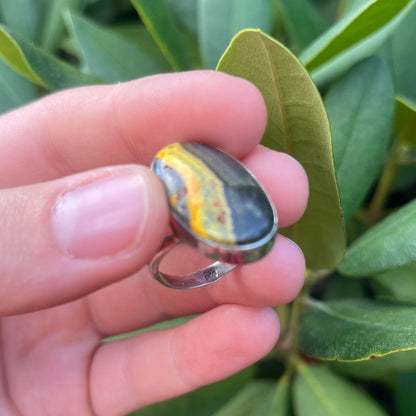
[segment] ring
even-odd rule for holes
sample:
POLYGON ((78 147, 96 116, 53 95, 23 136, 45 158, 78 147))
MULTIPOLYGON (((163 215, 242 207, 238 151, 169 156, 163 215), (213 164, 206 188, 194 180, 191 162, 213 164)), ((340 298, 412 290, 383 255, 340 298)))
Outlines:
POLYGON ((187 289, 201 287, 215 282, 239 265, 255 262, 265 256, 272 248, 278 228, 278 219, 273 203, 261 185, 250 172, 238 161, 221 150, 196 142, 173 143, 160 150, 153 160, 151 168, 161 180, 166 191, 170 213, 170 222, 175 235, 176 243, 158 253, 149 265, 154 278, 167 287, 178 289, 187 289), (180 241, 191 246, 208 259, 215 260, 212 264, 202 269, 189 274, 176 275, 161 271, 160 267, 163 260, 180 241))

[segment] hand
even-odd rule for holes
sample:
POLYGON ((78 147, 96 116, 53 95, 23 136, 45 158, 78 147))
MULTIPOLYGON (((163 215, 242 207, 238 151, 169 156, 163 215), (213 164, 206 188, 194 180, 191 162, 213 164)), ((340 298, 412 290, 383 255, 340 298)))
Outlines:
MULTIPOLYGON (((0 397, 0 415, 122 415, 143 406, 178 395, 229 376, 264 356, 275 345, 279 332, 278 318, 270 307, 291 301, 301 288, 305 269, 303 255, 294 243, 279 234, 271 253, 260 261, 236 269, 216 284, 189 291, 176 291, 163 287, 150 276, 147 265, 169 232, 166 198, 159 180, 148 168, 155 153, 169 142, 199 140, 220 148, 240 159, 260 180, 275 202, 281 228, 298 220, 305 209, 308 193, 307 179, 303 169, 289 156, 268 150, 258 145, 265 128, 267 115, 260 93, 246 81, 223 74, 206 71, 191 72, 156 76, 113 86, 94 86, 57 93, 26 107, 0 117, 0 317, 0 397), (178 328, 145 333, 125 340, 101 344, 103 338, 144 327, 163 320, 189 314, 203 314, 178 328)), ((192 262, 192 258, 178 256, 178 262, 192 262)))

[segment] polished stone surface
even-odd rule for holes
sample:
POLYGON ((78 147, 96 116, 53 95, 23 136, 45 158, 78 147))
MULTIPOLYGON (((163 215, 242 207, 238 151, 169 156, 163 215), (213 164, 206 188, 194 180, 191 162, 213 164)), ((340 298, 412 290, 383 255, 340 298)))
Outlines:
POLYGON ((267 236, 273 228, 276 219, 273 208, 263 189, 245 167, 232 157, 217 149, 198 143, 173 143, 161 150, 156 156, 152 164, 152 168, 162 181, 168 196, 170 208, 175 219, 184 227, 200 237, 213 242, 226 245, 242 245, 256 242, 267 236))

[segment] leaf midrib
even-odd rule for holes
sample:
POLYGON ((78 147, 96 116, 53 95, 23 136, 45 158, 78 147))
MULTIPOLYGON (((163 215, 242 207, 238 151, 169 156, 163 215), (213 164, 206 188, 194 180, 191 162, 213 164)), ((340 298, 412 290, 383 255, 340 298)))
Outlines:
POLYGON ((328 400, 327 395, 321 386, 318 380, 312 375, 310 371, 306 365, 302 364, 298 368, 307 383, 311 388, 311 389, 329 412, 331 415, 338 416, 342 416, 337 410, 336 408, 330 400, 328 400))
MULTIPOLYGON (((365 321, 364 322, 356 318, 351 317, 342 315, 341 313, 338 313, 332 309, 327 305, 326 305, 321 302, 317 302, 312 306, 317 308, 331 316, 344 321, 349 322, 360 325, 365 327, 369 327, 388 328, 395 329, 396 327, 388 325, 390 326, 387 327, 378 323, 372 322, 370 324, 365 321)), ((407 328, 401 325, 400 324, 400 329, 406 330, 407 328)), ((415 329, 413 328, 409 328, 410 329, 415 329)))
POLYGON ((267 61, 269 67, 273 78, 276 94, 278 98, 279 102, 279 108, 283 126, 284 139, 285 151, 290 154, 291 154, 290 144, 288 138, 289 136, 287 119, 286 114, 283 103, 284 101, 278 85, 278 79, 273 69, 272 62, 272 57, 269 50, 266 45, 263 39, 260 36, 261 43, 268 58, 267 61))

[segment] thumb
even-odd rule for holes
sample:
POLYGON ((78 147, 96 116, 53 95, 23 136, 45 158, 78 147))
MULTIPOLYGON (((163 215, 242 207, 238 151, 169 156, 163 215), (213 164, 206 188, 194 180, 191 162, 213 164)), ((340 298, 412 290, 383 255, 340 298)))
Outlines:
POLYGON ((168 229, 168 210, 164 190, 158 178, 148 169, 142 166, 128 165, 93 170, 54 181, 17 188, 0 190, 0 315, 22 313, 57 305, 80 297, 131 274, 149 262, 160 245, 168 229))

